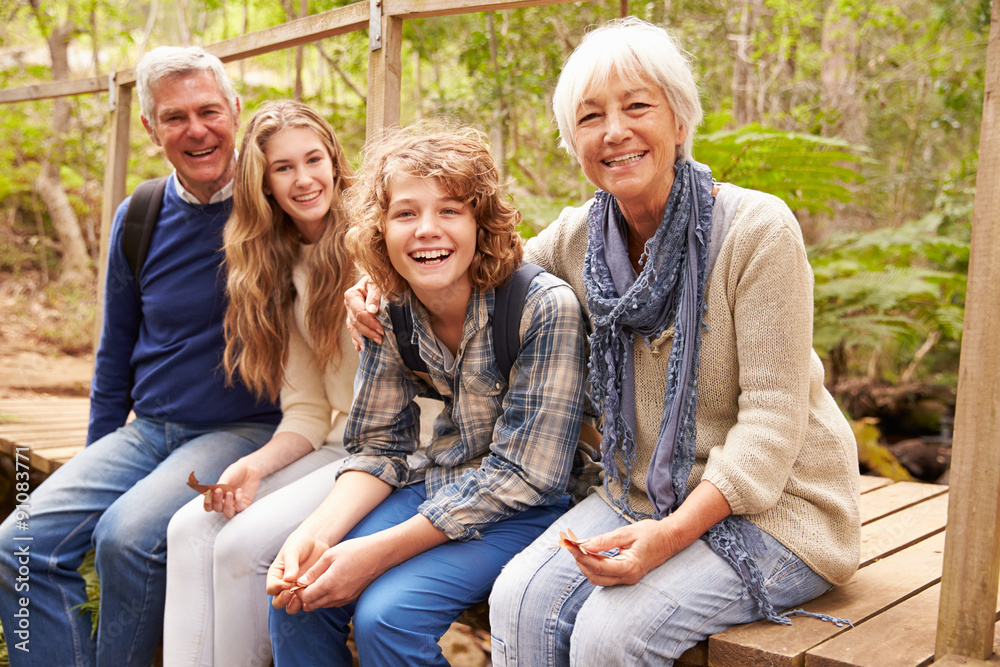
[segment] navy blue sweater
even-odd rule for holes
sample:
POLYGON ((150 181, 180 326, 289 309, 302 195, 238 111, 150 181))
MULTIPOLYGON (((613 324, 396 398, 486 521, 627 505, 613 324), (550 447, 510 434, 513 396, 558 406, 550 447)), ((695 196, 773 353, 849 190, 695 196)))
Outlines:
POLYGON ((281 410, 271 402, 258 400, 240 383, 228 388, 220 365, 224 348, 223 321, 226 305, 224 274, 222 270, 222 231, 231 210, 231 200, 207 205, 193 205, 179 198, 172 175, 166 185, 163 204, 140 277, 141 297, 122 250, 122 228, 129 197, 116 210, 110 239, 103 325, 91 388, 91 414, 87 441, 88 445, 124 424, 131 408, 140 417, 183 423, 204 424, 247 422, 278 424, 281 410))

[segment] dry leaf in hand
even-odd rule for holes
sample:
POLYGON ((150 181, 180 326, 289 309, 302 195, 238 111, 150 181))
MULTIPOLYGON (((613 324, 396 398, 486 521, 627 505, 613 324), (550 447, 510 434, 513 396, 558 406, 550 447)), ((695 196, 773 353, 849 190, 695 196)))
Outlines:
POLYGON ((231 486, 227 484, 202 484, 198 482, 193 471, 192 470, 188 480, 187 485, 200 494, 208 494, 219 488, 223 493, 230 492, 235 496, 236 490, 231 486))
POLYGON ((577 538, 571 529, 568 529, 567 532, 560 531, 559 535, 560 539, 556 547, 550 547, 554 549, 559 548, 565 548, 572 551, 575 550, 585 555, 590 555, 600 559, 605 559, 610 557, 602 553, 589 551, 580 545, 582 541, 577 538))

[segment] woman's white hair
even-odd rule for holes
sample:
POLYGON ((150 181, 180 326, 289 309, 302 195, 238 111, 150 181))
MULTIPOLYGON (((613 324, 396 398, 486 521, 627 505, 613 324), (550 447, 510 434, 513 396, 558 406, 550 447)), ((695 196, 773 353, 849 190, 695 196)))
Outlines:
POLYGON ((140 61, 136 69, 137 87, 141 114, 151 125, 156 126, 154 93, 160 82, 167 78, 195 73, 211 73, 215 78, 219 89, 225 98, 233 115, 237 117, 237 94, 220 60, 197 46, 186 47, 160 46, 147 53, 140 61))
POLYGON ((627 81, 648 80, 658 84, 665 94, 679 128, 683 127, 687 133, 686 139, 678 148, 678 159, 690 159, 695 131, 703 116, 698 90, 688 57, 671 34, 664 29, 634 17, 613 20, 587 33, 566 62, 559 77, 553 97, 553 110, 560 134, 560 144, 573 158, 578 158, 575 148, 578 108, 590 89, 602 87, 612 76, 619 76, 627 81))

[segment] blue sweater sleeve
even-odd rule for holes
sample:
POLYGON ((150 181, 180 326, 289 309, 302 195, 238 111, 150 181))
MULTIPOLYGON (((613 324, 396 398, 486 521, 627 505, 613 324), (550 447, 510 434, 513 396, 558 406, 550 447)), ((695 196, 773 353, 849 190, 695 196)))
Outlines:
POLYGON ((138 291, 122 249, 122 230, 125 213, 131 196, 117 208, 110 236, 106 279, 103 323, 95 363, 90 396, 90 418, 87 439, 88 445, 124 425, 133 404, 130 392, 133 380, 131 358, 138 337, 141 320, 141 305, 138 291))

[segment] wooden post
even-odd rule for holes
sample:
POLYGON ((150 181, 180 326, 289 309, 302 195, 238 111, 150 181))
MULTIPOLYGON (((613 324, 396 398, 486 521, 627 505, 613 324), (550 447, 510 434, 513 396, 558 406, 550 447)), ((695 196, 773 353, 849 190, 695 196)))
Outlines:
POLYGON ((938 658, 951 654, 983 660, 992 654, 1000 562, 1000 363, 1000 334, 996 327, 996 313, 1000 297, 1000 134, 1000 2, 993 2, 987 64, 966 305, 961 354, 950 483, 951 487, 935 653, 938 658))
POLYGON ((111 109, 106 151, 104 184, 100 232, 97 301, 97 316, 95 319, 94 350, 97 349, 103 324, 104 302, 110 232, 115 211, 119 203, 125 198, 127 165, 130 147, 129 135, 130 131, 132 86, 113 81, 110 90, 111 109))
MULTIPOLYGON (((370 139, 385 127, 399 123, 401 103, 401 79, 402 63, 401 54, 402 32, 402 19, 382 14, 379 23, 382 31, 377 35, 370 35, 370 44, 380 43, 378 47, 371 47, 369 51, 366 138, 370 139)), ((381 0, 370 0, 373 4, 377 3, 381 8, 381 0)), ((376 29, 371 26, 370 31, 376 29)))

